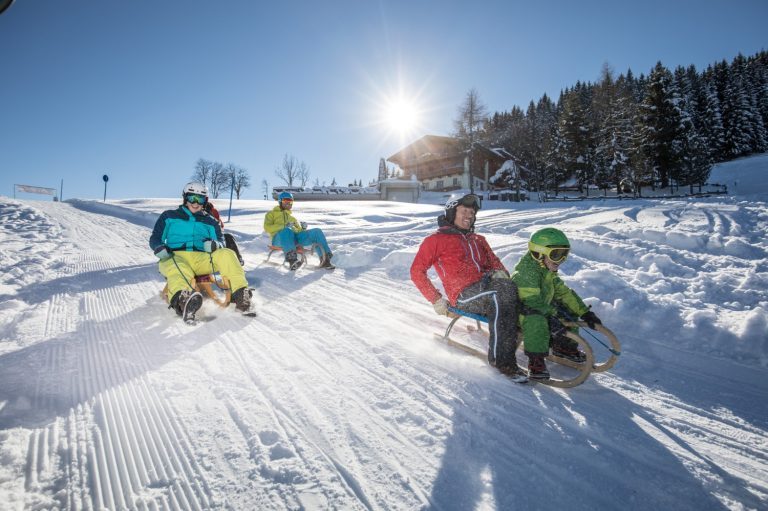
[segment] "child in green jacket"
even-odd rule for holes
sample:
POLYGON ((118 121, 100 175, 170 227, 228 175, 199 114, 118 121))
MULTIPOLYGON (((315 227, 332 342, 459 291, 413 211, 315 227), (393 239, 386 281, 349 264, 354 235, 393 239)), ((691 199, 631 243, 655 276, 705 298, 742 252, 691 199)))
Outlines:
POLYGON ((560 307, 581 318, 592 328, 601 323, 599 319, 573 290, 567 287, 557 274, 559 267, 566 259, 570 250, 570 243, 563 232, 554 228, 544 228, 534 233, 528 242, 529 250, 517 264, 511 278, 517 285, 519 297, 522 303, 520 319, 525 345, 525 352, 529 359, 529 377, 533 379, 546 379, 550 376, 544 359, 548 354, 551 346, 553 355, 579 362, 586 360, 584 354, 578 350, 578 345, 565 335, 566 329, 558 319, 557 314, 560 307))

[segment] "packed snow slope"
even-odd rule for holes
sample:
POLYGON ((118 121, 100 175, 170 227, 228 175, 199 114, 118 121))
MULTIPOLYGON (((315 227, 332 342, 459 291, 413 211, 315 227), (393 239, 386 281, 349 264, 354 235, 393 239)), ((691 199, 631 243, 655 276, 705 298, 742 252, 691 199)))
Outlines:
MULTIPOLYGON (((256 290, 258 317, 250 320, 206 302, 198 325, 183 325, 159 298, 163 283, 147 241, 157 215, 178 200, 71 201, 64 203, 4 200, 0 201, 2 272, 0 276, 0 509, 435 509, 702 510, 768 509, 768 192, 761 197, 738 197, 486 205, 476 224, 509 269, 525 251, 528 236, 542 226, 557 226, 571 238, 574 252, 561 269, 565 281, 587 301, 624 344, 619 362, 609 373, 595 374, 579 387, 563 391, 538 384, 517 385, 479 361, 433 340, 447 326, 409 281, 409 266, 420 241, 435 229, 439 205, 377 202, 296 203, 295 216, 326 231, 340 267, 334 272, 303 269, 294 274, 264 261, 267 241, 260 226, 272 201, 236 201, 227 230, 239 238, 249 282, 256 290)), ((455 336, 480 345, 485 337, 461 322, 455 336)), ((768 176, 766 157, 738 163, 768 176)))

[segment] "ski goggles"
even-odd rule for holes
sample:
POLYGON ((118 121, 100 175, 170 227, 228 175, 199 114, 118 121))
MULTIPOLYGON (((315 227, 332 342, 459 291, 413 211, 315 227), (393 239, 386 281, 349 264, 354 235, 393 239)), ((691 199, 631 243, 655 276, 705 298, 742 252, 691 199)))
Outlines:
POLYGON ((185 201, 193 204, 197 204, 204 205, 207 201, 207 197, 204 195, 189 193, 185 195, 185 201))
POLYGON ((460 205, 473 208, 477 210, 481 209, 481 201, 480 197, 474 194, 468 194, 458 199, 452 199, 447 202, 445 206, 446 209, 452 209, 460 205))
POLYGON ((281 204, 292 204, 294 202, 293 199, 290 199, 286 198, 281 200, 281 204))
POLYGON ((565 260, 568 257, 570 249, 561 247, 540 247, 539 253, 547 257, 554 263, 559 264, 565 260))

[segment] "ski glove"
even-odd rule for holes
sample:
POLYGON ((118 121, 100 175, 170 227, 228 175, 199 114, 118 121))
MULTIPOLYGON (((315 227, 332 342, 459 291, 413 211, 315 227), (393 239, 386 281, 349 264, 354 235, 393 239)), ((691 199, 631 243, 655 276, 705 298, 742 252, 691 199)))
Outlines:
POLYGON ((491 279, 508 279, 509 277, 509 273, 505 270, 495 270, 491 275, 491 279))
POLYGON ((438 315, 447 316, 449 303, 444 297, 440 297, 433 303, 433 307, 435 311, 438 315))
POLYGON ((304 231, 308 230, 307 229, 307 223, 305 222, 300 222, 301 229, 304 231))
POLYGON ((154 255, 160 259, 162 261, 163 261, 171 257, 171 250, 165 245, 159 245, 154 251, 154 255))
POLYGON ((205 240, 203 244, 203 248, 205 252, 210 253, 214 252, 218 247, 219 249, 217 242, 214 240, 205 240))
POLYGON ((584 314, 580 318, 586 322, 590 329, 595 329, 596 324, 602 325, 601 320, 597 317, 595 313, 590 310, 584 314))
POLYGON ((550 333, 550 337, 553 338, 562 337, 566 335, 567 329, 557 316, 553 316, 548 319, 550 333))

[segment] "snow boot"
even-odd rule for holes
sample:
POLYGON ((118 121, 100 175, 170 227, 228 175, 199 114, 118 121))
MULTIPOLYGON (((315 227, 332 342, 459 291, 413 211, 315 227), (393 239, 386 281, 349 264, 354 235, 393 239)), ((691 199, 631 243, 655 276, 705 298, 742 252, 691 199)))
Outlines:
POLYGON ((578 344, 567 337, 557 337, 550 340, 552 355, 570 360, 574 362, 581 363, 586 362, 586 355, 578 349, 578 344))
POLYGON ((528 374, 530 379, 537 380, 547 380, 550 378, 550 374, 547 368, 545 360, 545 354, 537 353, 525 353, 528 357, 528 374))
POLYGON ((295 272, 302 264, 302 260, 298 258, 298 256, 295 250, 291 250, 286 253, 285 258, 285 263, 287 263, 290 270, 295 272))
POLYGON ((174 294, 170 302, 169 307, 174 309, 178 316, 180 316, 187 323, 194 323, 195 319, 195 315, 202 305, 203 299, 202 295, 198 291, 182 290, 174 294))
POLYGON ((527 383, 529 379, 525 372, 518 366, 516 362, 511 363, 513 364, 503 365, 497 366, 497 370, 509 378, 516 383, 527 383))
POLYGON ((237 310, 243 313, 249 313, 251 308, 251 302, 252 292, 248 287, 244 287, 237 290, 232 294, 231 301, 234 303, 237 310))
POLYGON ((336 268, 335 267, 332 263, 331 260, 333 256, 332 252, 327 252, 329 253, 324 254, 320 261, 319 268, 327 269, 331 270, 336 268))

